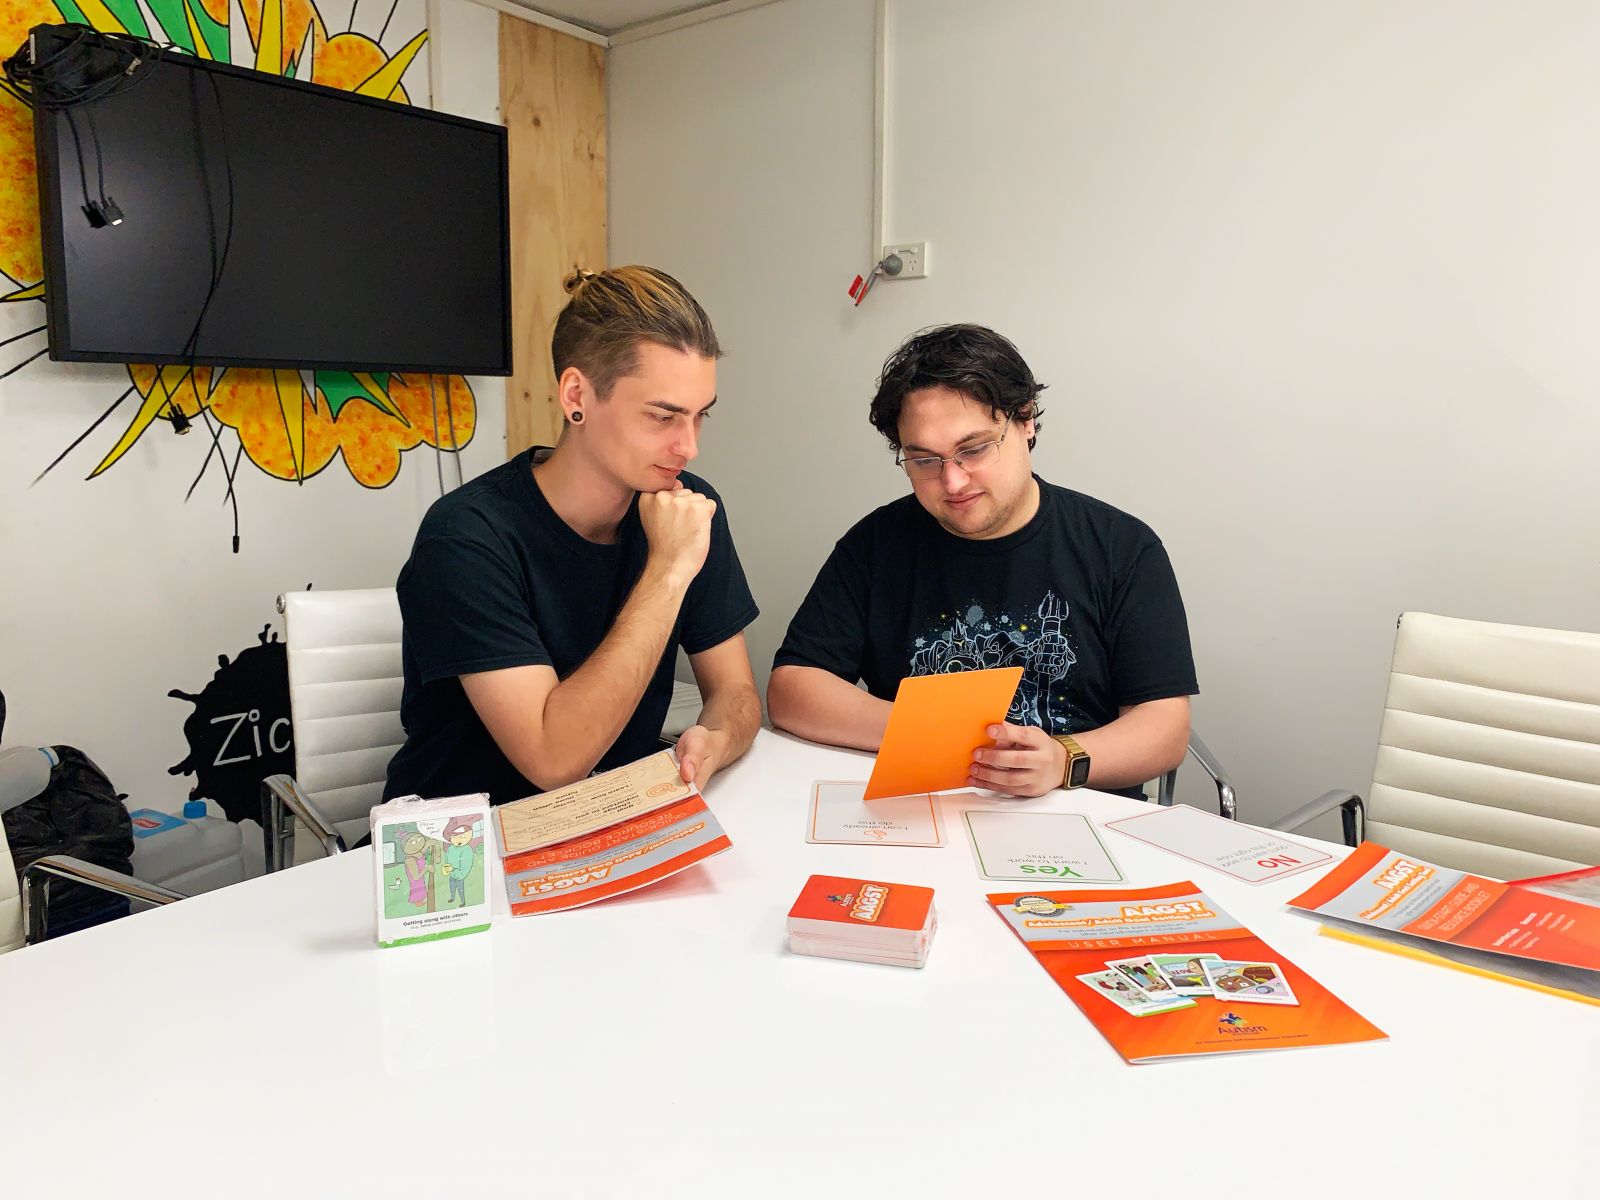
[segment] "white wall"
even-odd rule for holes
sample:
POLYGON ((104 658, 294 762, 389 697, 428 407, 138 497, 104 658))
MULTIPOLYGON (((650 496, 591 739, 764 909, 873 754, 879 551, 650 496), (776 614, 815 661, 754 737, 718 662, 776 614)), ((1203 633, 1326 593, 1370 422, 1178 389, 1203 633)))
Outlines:
MULTIPOLYGON (((209 444, 201 427, 179 439, 162 424, 145 434, 124 460, 93 481, 83 479, 131 416, 128 403, 53 473, 31 488, 28 482, 95 419, 128 383, 124 369, 40 360, 0 384, 0 686, 9 700, 6 744, 63 743, 80 746, 136 804, 175 810, 194 780, 166 773, 188 753, 181 727, 192 706, 165 694, 174 686, 197 693, 211 678, 218 655, 242 651, 269 620, 281 631, 274 597, 312 582, 320 589, 392 585, 425 507, 439 494, 433 452, 426 445, 406 454, 397 481, 380 492, 359 487, 338 461, 301 486, 273 480, 245 462, 237 476, 243 552, 230 554, 231 525, 216 464, 186 506, 182 498, 209 444)), ((437 108, 484 120, 498 120, 498 14, 460 0, 437 0, 432 37, 437 108)), ((473 379, 479 425, 462 459, 468 478, 504 459, 504 380, 473 379)), ((0 309, 0 328, 20 331, 43 320, 40 305, 0 309)), ((407 74, 406 86, 426 99, 429 63, 419 59, 420 75, 407 74)))
POLYGON ((892 0, 888 239, 931 242, 932 278, 881 286, 857 312, 844 295, 870 244, 873 6, 865 0, 789 0, 614 50, 610 60, 611 261, 652 261, 678 274, 708 307, 728 352, 700 466, 723 493, 763 615, 751 637, 762 678, 793 609, 834 539, 862 512, 905 490, 865 414, 880 361, 911 330, 954 319, 989 323, 1015 340, 1049 388, 1036 469, 1144 517, 1165 539, 1185 590, 1201 680, 1197 725, 1237 776, 1246 817, 1267 821, 1328 787, 1368 785, 1395 618, 1404 609, 1600 631, 1600 492, 1594 487, 1600 386, 1600 164, 1591 137, 1600 102, 1591 49, 1600 38, 1600 9, 1589 3, 1151 3, 892 0))

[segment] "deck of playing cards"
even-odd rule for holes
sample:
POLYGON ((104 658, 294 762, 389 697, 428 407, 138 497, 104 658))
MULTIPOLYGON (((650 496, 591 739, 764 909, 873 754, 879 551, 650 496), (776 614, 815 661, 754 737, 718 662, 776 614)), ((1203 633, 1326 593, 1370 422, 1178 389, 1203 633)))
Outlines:
POLYGON ((811 876, 787 916, 788 946, 793 953, 891 965, 923 967, 936 925, 932 888, 818 875, 811 876))

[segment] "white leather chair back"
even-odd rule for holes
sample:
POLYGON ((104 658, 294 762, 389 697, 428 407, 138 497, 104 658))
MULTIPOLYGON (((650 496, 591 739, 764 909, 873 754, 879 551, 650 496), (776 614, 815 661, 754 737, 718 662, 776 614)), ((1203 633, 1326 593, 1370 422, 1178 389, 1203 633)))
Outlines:
POLYGON ((1600 635, 1496 624, 1407 612, 1399 624, 1367 816, 1369 839, 1430 861, 1500 879, 1522 878, 1600 864, 1600 635))
POLYGON ((25 943, 21 912, 20 892, 13 858, 10 852, 3 825, 0 825, 0 954, 20 948, 25 943))
MULTIPOLYGON (((350 845, 367 835, 369 809, 381 802, 389 761, 405 740, 399 714, 402 689, 401 616, 394 588, 361 590, 290 592, 283 597, 297 782, 350 845)), ((311 837, 296 833, 296 860, 321 856, 321 848, 311 837)))

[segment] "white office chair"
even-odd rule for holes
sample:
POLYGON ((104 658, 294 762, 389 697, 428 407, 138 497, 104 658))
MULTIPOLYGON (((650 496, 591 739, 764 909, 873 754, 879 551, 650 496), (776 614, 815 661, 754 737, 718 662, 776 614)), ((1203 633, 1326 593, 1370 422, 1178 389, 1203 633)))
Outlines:
POLYGON ((0 825, 0 955, 24 945, 21 894, 13 861, 3 825, 0 825))
POLYGON ((1354 792, 1332 791, 1273 825, 1287 831, 1336 808, 1342 809, 1346 844, 1365 838, 1431 862, 1500 879, 1526 878, 1600 863, 1600 635, 1480 622, 1421 613, 1405 613, 1399 621, 1372 786, 1365 803, 1354 792))
POLYGON ((399 712, 402 689, 401 614, 394 588, 288 593, 279 600, 285 623, 296 775, 276 775, 263 782, 263 823, 268 871, 340 851, 367 834, 369 809, 381 802, 389 761, 405 740, 399 712), (315 844, 295 834, 308 831, 315 844))

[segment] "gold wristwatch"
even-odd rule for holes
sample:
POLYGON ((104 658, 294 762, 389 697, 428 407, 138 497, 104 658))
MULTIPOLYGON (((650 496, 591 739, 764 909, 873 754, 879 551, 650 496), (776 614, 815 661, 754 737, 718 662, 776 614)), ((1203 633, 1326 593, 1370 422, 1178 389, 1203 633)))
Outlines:
POLYGON ((1082 786, 1087 782, 1090 771, 1090 756, 1069 734, 1051 735, 1053 740, 1062 745, 1067 754, 1067 758, 1061 787, 1069 789, 1082 786))

